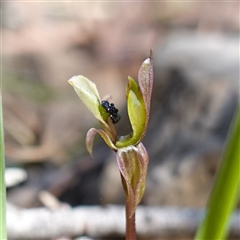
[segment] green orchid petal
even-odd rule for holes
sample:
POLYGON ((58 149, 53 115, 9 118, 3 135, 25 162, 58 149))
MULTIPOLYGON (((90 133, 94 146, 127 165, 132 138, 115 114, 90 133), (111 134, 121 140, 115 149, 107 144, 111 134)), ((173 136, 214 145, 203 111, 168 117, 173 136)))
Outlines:
POLYGON ((147 152, 141 142, 137 147, 129 146, 124 148, 118 149, 117 154, 117 159, 118 167, 121 173, 122 181, 125 192, 130 208, 130 217, 132 216, 141 200, 144 193, 146 181, 147 168, 149 160, 147 152))
POLYGON ((143 133, 145 132, 146 126, 146 110, 144 100, 142 94, 138 85, 133 78, 129 77, 128 76, 129 82, 129 83, 126 90, 128 109, 128 113, 133 132, 129 135, 121 137, 119 139, 116 143, 117 148, 125 147, 131 145, 136 145, 140 142, 143 137, 143 133))
POLYGON ((100 97, 95 84, 85 77, 81 75, 77 76, 75 76, 68 80, 69 84, 73 86, 75 88, 74 89, 79 97, 88 109, 93 113, 94 117, 98 119, 100 122, 105 123, 100 110, 102 108, 101 103, 100 97))
POLYGON ((112 150, 116 151, 117 149, 113 143, 111 139, 107 133, 105 131, 93 128, 92 128, 87 132, 86 139, 86 146, 87 150, 89 153, 92 159, 92 153, 93 143, 96 133, 97 133, 103 138, 105 142, 112 150))

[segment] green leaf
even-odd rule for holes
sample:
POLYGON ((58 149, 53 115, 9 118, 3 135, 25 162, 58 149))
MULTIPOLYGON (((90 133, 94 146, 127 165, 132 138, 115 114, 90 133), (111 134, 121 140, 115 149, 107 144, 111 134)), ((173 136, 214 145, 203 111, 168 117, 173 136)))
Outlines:
POLYGON ((143 196, 145 191, 146 181, 147 171, 148 167, 149 159, 147 151, 142 143, 140 142, 137 146, 137 148, 139 152, 142 157, 141 159, 142 163, 142 175, 139 180, 138 183, 136 194, 136 203, 139 204, 143 196))
POLYGON ((140 143, 137 147, 133 146, 130 146, 123 148, 118 149, 117 154, 117 159, 118 167, 121 173, 122 180, 126 196, 130 211, 129 212, 129 218, 133 215, 138 205, 141 200, 144 193, 146 181, 147 168, 148 164, 148 155, 144 146, 140 143))
POLYGON ((222 158, 215 177, 214 183, 207 206, 206 213, 205 217, 200 226, 196 235, 195 240, 212 239, 226 239, 227 234, 229 228, 231 215, 236 205, 239 196, 240 184, 240 117, 240 108, 238 107, 235 117, 230 129, 228 138, 222 158))
POLYGON ((6 194, 5 179, 4 180, 5 173, 4 175, 5 168, 4 149, 4 136, 3 127, 2 108, 2 96, 0 96, 0 239, 3 240, 7 239, 6 228, 6 194))

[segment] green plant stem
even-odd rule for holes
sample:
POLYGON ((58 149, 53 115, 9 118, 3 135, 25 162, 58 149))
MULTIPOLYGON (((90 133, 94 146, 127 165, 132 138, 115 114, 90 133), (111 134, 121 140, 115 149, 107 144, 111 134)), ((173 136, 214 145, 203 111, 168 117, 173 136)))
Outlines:
POLYGON ((0 238, 1 240, 5 240, 7 239, 6 226, 6 190, 4 176, 5 169, 4 150, 4 140, 3 127, 2 108, 2 100, 1 91, 0 94, 0 238))
POLYGON ((126 201, 126 240, 136 240, 136 235, 135 218, 135 213, 130 217, 129 218, 130 214, 130 205, 127 199, 126 201))

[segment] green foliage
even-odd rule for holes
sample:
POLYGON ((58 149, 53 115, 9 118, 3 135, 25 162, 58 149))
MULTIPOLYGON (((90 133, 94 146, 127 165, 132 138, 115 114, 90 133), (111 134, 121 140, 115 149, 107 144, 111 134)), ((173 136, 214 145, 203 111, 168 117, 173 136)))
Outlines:
POLYGON ((7 239, 6 234, 6 192, 4 176, 5 163, 4 158, 4 140, 3 127, 2 108, 2 98, 0 95, 0 239, 3 240, 7 239))
POLYGON ((196 235, 195 240, 212 239, 226 239, 231 218, 231 215, 236 205, 239 196, 240 184, 240 108, 238 108, 237 113, 231 126, 229 133, 228 139, 218 170, 216 174, 214 183, 207 206, 206 210, 206 214, 200 226, 196 235))

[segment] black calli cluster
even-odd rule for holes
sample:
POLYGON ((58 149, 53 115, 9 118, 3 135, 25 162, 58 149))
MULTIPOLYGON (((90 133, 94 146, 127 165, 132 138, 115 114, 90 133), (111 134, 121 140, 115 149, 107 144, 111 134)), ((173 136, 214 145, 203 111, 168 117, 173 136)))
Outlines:
POLYGON ((106 112, 110 114, 110 118, 111 118, 113 124, 116 124, 121 118, 120 114, 118 113, 118 109, 117 109, 112 102, 111 105, 108 101, 104 100, 101 103, 101 104, 106 110, 106 112))

